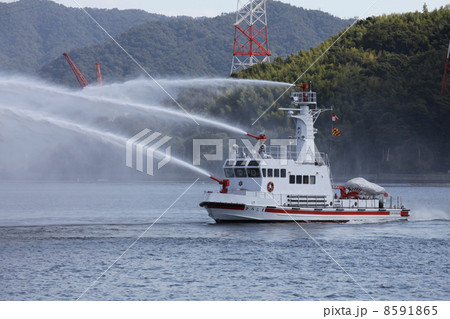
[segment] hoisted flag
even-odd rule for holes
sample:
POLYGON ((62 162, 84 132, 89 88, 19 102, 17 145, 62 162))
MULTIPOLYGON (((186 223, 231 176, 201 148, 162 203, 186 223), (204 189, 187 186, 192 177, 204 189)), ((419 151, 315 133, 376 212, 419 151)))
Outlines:
POLYGON ((332 131, 332 135, 336 136, 340 136, 341 134, 341 133, 337 128, 333 127, 332 131))
POLYGON ((333 112, 332 114, 332 120, 333 122, 337 122, 339 119, 333 112))

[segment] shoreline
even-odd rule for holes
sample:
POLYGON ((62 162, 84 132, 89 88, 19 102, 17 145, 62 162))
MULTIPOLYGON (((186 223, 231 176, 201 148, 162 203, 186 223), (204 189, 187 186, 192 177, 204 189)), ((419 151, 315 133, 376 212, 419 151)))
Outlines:
POLYGON ((362 177, 374 183, 381 184, 411 184, 413 185, 418 184, 420 185, 427 184, 427 186, 450 186, 450 173, 445 173, 441 174, 359 174, 361 175, 356 174, 351 176, 347 175, 339 175, 333 176, 334 181, 347 181, 355 177, 362 177))

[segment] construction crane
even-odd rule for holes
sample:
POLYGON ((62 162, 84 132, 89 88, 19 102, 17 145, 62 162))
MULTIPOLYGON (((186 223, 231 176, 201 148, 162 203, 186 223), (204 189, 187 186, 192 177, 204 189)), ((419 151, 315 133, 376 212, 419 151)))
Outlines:
POLYGON ((449 96, 450 96, 450 52, 450 43, 449 41, 449 46, 447 54, 446 64, 445 67, 443 80, 441 93, 444 95, 449 96))
POLYGON ((100 68, 100 63, 97 62, 96 65, 96 69, 97 83, 101 86, 103 84, 102 79, 100 68))
POLYGON ((236 15, 235 32, 233 56, 231 71, 231 73, 240 71, 259 62, 269 62, 271 55, 269 51, 266 10, 266 0, 254 0, 242 2, 238 0, 238 10, 236 15))
POLYGON ((68 62, 78 81, 81 87, 82 88, 83 88, 89 85, 89 84, 82 74, 81 73, 77 68, 70 58, 68 54, 69 53, 63 53, 63 55, 66 59, 68 62))
MULTIPOLYGON (((82 88, 83 88, 89 85, 88 81, 87 81, 78 69, 70 58, 68 54, 69 53, 63 53, 63 54, 68 62, 78 81, 81 87, 82 88)), ((103 84, 102 79, 100 68, 100 63, 96 62, 96 70, 97 82, 100 86, 101 85, 103 84)))

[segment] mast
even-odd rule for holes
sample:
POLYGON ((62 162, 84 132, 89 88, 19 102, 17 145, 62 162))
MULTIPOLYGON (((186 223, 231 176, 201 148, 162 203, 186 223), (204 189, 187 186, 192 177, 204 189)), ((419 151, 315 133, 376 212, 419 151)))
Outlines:
POLYGON ((292 107, 288 108, 280 108, 280 110, 288 111, 288 116, 292 118, 296 119, 296 149, 297 163, 306 164, 314 164, 322 160, 316 150, 315 142, 314 142, 317 131, 314 127, 314 124, 321 112, 329 110, 330 109, 317 109, 317 99, 316 92, 313 92, 310 84, 295 85, 302 88, 302 92, 291 92, 291 103, 292 107))

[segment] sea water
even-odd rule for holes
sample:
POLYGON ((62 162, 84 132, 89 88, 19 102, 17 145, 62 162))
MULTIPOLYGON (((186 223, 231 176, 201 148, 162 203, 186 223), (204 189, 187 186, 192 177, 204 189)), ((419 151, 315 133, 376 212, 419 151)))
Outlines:
POLYGON ((381 223, 315 224, 302 224, 303 230, 294 223, 216 224, 198 204, 202 201, 204 191, 219 189, 216 183, 198 182, 152 226, 173 201, 189 187, 191 183, 162 182, 130 183, 14 182, 2 181, 0 188, 0 300, 141 300, 372 300, 448 300, 450 296, 449 272, 450 268, 450 187, 400 186, 386 186, 390 195, 403 197, 404 205, 412 209, 410 221, 381 223), (317 244, 322 246, 368 293, 367 295, 317 244), (125 250, 126 252, 103 276, 98 278, 125 250), (145 232, 143 236, 128 250, 131 244, 145 232), (305 231, 309 233, 317 242, 312 241, 305 231))

